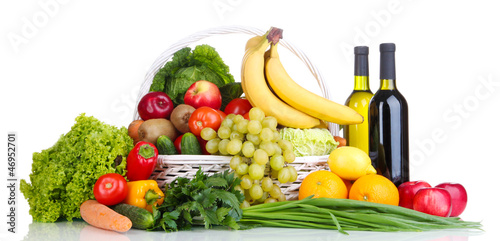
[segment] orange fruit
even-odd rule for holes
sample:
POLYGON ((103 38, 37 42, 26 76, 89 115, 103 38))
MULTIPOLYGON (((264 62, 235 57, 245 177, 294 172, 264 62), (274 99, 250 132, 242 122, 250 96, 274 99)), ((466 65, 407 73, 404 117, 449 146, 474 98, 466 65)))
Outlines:
POLYGON ((298 199, 300 200, 312 195, 314 195, 313 199, 314 198, 324 197, 329 198, 347 198, 348 194, 347 189, 344 183, 340 177, 333 173, 329 171, 325 170, 318 170, 320 171, 315 171, 307 175, 302 182, 299 190, 299 194, 298 199))
POLYGON ((399 204, 399 193, 397 187, 390 180, 385 177, 381 175, 375 174, 368 174, 357 179, 353 184, 350 190, 349 195, 349 199, 365 201, 384 204, 397 205, 399 204))

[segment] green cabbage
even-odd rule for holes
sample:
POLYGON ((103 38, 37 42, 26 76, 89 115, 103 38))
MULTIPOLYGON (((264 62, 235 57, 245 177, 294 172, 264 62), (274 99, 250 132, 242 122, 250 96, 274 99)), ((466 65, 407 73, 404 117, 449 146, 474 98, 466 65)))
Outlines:
POLYGON ((74 218, 81 218, 79 208, 82 203, 89 199, 94 199, 93 192, 93 185, 101 175, 114 172, 125 175, 126 157, 133 146, 133 141, 128 135, 127 129, 123 127, 119 128, 105 124, 93 117, 86 117, 84 113, 76 117, 76 122, 68 133, 64 135, 51 147, 38 153, 33 154, 32 172, 29 176, 31 184, 22 178, 20 185, 20 189, 29 203, 30 208, 29 212, 35 221, 46 222, 54 222, 65 217, 69 222, 74 218))
POLYGON ((317 156, 328 155, 340 144, 336 141, 335 141, 331 133, 327 129, 321 128, 301 129, 291 128, 285 127, 280 130, 280 134, 282 139, 290 141, 294 147, 294 153, 297 157, 308 156, 317 156))
POLYGON ((175 106, 184 103, 184 97, 185 93, 190 86, 197 81, 202 80, 206 80, 215 84, 220 88, 229 84, 233 84, 227 91, 230 91, 225 93, 226 90, 221 89, 221 94, 223 98, 223 106, 233 99, 241 96, 241 84, 236 82, 230 72, 228 67, 214 48, 208 45, 197 45, 192 52, 190 47, 186 47, 178 51, 173 55, 172 60, 168 61, 156 74, 150 87, 150 92, 155 91, 161 91, 166 93, 172 100, 175 106), (237 83, 236 86, 232 83, 237 83))

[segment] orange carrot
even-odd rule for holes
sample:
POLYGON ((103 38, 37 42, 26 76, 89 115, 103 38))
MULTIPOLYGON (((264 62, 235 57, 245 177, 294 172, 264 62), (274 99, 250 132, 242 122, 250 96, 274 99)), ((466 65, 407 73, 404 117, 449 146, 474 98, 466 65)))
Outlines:
POLYGON ((126 232, 132 227, 132 223, 130 219, 116 212, 107 206, 100 203, 95 200, 88 200, 81 204, 80 208, 80 212, 82 219, 92 226, 103 229, 120 232, 126 232))

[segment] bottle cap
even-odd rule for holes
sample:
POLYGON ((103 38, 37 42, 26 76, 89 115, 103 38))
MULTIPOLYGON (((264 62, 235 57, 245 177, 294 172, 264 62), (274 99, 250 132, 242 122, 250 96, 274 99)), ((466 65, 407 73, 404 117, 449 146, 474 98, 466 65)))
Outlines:
POLYGON ((359 55, 368 55, 369 53, 369 48, 366 46, 356 46, 354 49, 354 54, 359 55))
POLYGON ((384 43, 380 44, 380 52, 395 52, 396 48, 394 43, 384 43))
POLYGON ((383 43, 381 44, 380 45, 380 79, 391 79, 395 80, 396 78, 395 65, 395 44, 393 43, 383 43))

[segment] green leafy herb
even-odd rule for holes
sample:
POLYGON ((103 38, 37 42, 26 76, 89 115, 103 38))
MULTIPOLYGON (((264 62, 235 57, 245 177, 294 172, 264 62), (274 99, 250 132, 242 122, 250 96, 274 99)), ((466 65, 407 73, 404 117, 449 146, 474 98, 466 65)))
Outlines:
POLYGON ((215 225, 220 225, 229 227, 233 229, 239 229, 237 222, 242 216, 242 212, 240 205, 244 199, 243 194, 238 190, 233 189, 240 183, 240 179, 227 171, 209 176, 205 174, 200 168, 192 180, 183 177, 179 177, 172 182, 167 188, 165 200, 163 204, 153 209, 153 215, 155 218, 155 227, 151 229, 162 229, 168 232, 172 231, 185 230, 191 229, 193 225, 204 225, 207 229, 215 225))
POLYGON ((167 62, 163 68, 161 68, 154 78, 149 91, 163 91, 171 98, 175 105, 182 104, 185 92, 195 82, 199 80, 206 80, 216 84, 219 88, 229 83, 234 83, 234 77, 230 74, 228 66, 224 63, 222 59, 214 48, 208 45, 198 45, 191 53, 191 48, 187 47, 180 50, 175 53, 171 61, 167 62))
POLYGON ((79 208, 84 201, 93 198, 93 185, 101 175, 114 172, 125 175, 126 157, 133 146, 133 141, 128 135, 127 129, 123 127, 119 128, 105 124, 93 117, 87 117, 82 113, 76 120, 70 131, 64 135, 51 147, 38 153, 33 154, 32 172, 30 176, 31 184, 22 178, 20 185, 20 189, 30 205, 30 213, 35 221, 46 222, 54 222, 63 217, 69 221, 75 218, 81 218, 79 208))

